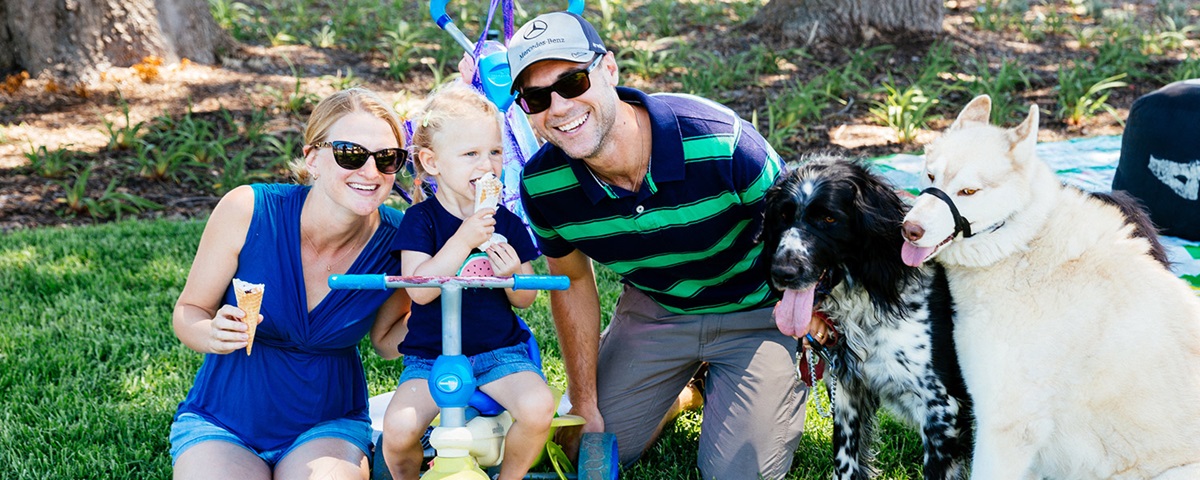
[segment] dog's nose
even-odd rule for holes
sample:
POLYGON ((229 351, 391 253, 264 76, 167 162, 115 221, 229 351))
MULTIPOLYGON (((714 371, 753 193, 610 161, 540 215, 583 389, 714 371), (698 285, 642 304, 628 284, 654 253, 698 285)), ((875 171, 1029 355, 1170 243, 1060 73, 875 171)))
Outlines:
POLYGON ((922 238, 925 232, 921 226, 911 221, 905 221, 902 226, 903 235, 909 242, 914 242, 922 238))
POLYGON ((800 272, 799 268, 789 263, 779 263, 772 265, 770 272, 772 279, 779 284, 788 284, 793 282, 798 279, 800 272))

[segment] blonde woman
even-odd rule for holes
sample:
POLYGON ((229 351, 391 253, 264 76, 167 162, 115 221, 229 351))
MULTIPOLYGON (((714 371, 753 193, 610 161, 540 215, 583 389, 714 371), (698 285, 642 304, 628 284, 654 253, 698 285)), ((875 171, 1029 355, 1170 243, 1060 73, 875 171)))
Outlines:
POLYGON ((369 425, 365 374, 356 345, 369 332, 375 350, 386 358, 398 357, 397 346, 405 334, 410 301, 404 290, 384 291, 329 290, 327 276, 346 273, 400 273, 399 261, 390 254, 399 238, 400 213, 383 205, 407 157, 398 120, 387 104, 371 91, 356 88, 338 92, 322 100, 313 111, 304 134, 303 160, 294 163, 302 185, 281 184, 241 186, 226 194, 209 218, 190 272, 173 314, 174 333, 187 347, 206 355, 189 393, 177 409, 170 436, 175 479, 368 478, 369 425), (248 353, 247 314, 236 307, 233 278, 266 286, 252 350, 248 353))

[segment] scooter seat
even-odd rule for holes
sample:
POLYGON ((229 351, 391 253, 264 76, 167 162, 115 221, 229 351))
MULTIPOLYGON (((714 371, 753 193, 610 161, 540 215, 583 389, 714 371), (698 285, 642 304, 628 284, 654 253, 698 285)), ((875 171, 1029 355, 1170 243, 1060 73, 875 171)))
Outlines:
MULTIPOLYGON (((504 411, 504 407, 497 402, 485 393, 477 389, 471 396, 468 402, 468 407, 474 409, 482 416, 493 416, 498 415, 504 411)), ((544 377, 543 366, 538 345, 534 336, 526 323, 518 315, 518 322, 521 329, 529 332, 529 336, 526 342, 528 354, 533 363, 544 377)))

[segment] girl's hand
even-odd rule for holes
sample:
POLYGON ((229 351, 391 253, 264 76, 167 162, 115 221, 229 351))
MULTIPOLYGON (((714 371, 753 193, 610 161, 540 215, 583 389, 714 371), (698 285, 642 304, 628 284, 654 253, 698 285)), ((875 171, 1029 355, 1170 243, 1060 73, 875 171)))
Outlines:
POLYGON ((475 59, 468 53, 464 53, 463 57, 458 64, 458 68, 462 78, 462 82, 468 85, 472 83, 476 68, 475 67, 475 59))
POLYGON ((471 249, 477 248, 485 242, 490 239, 495 230, 496 221, 494 217, 495 209, 487 208, 476 212, 464 220, 462 224, 454 235, 471 249))
MULTIPOLYGON (((248 344, 247 325, 242 321, 245 316, 245 312, 233 305, 225 305, 218 310, 215 318, 211 322, 210 337, 207 342, 209 351, 216 354, 227 354, 245 348, 248 344)), ((260 313, 257 320, 258 324, 262 322, 263 317, 260 313)))
POLYGON ((487 255, 492 264, 493 270, 495 276, 506 277, 511 276, 518 272, 522 263, 513 247, 507 243, 500 243, 490 246, 487 250, 487 255))

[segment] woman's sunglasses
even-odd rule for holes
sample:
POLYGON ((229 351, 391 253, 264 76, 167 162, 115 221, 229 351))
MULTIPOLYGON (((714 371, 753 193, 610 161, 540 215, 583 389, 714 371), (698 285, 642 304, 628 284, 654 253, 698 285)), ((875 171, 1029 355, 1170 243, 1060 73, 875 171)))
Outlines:
POLYGON ((604 55, 598 53, 594 60, 585 68, 566 73, 551 85, 544 87, 522 89, 519 93, 516 100, 524 112, 531 115, 543 112, 549 108, 552 102, 551 93, 555 92, 565 99, 575 98, 586 92, 590 87, 589 74, 600 62, 604 55))
POLYGON ((362 146, 352 142, 343 141, 315 142, 311 147, 318 148, 331 147, 335 161, 340 167, 349 170, 356 170, 362 167, 366 162, 368 157, 373 157, 378 171, 382 174, 388 175, 397 173, 406 162, 408 158, 408 152, 400 148, 387 148, 372 152, 362 146))

